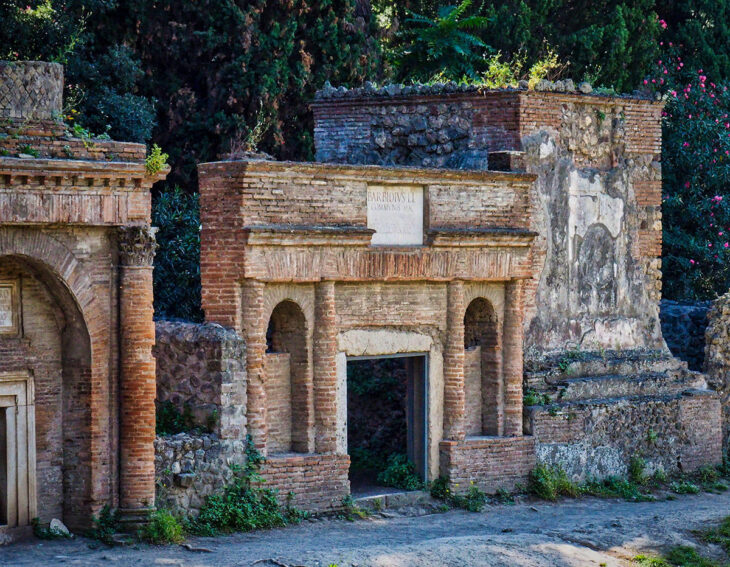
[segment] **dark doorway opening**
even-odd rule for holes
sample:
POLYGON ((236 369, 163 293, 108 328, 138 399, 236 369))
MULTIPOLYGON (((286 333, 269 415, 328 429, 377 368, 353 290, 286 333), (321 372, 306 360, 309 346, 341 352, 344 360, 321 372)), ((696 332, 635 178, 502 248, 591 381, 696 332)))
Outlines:
POLYGON ((347 360, 347 418, 348 450, 351 460, 350 473, 351 491, 353 495, 362 496, 390 491, 416 490, 427 478, 427 355, 417 354, 374 357, 354 357, 347 360))

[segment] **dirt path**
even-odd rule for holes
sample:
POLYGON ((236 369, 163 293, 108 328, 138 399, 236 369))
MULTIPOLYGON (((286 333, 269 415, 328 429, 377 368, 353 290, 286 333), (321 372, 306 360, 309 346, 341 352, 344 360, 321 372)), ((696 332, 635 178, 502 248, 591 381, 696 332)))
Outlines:
MULTIPOLYGON (((195 538, 190 544, 211 549, 213 553, 191 552, 178 546, 160 547, 141 545, 132 548, 92 549, 96 544, 82 539, 65 542, 29 542, 0 549, 0 566, 113 565, 118 566, 239 567, 276 565, 262 560, 275 559, 286 565, 358 567, 457 566, 546 566, 630 566, 630 559, 640 552, 656 551, 678 544, 697 544, 691 532, 730 514, 730 493, 683 496, 673 501, 641 503, 594 499, 568 500, 555 504, 532 502, 487 507, 481 514, 456 511, 419 517, 378 518, 352 522, 336 519, 309 522, 290 528, 217 538, 195 538)), ((717 554, 718 550, 706 546, 705 553, 717 554)))

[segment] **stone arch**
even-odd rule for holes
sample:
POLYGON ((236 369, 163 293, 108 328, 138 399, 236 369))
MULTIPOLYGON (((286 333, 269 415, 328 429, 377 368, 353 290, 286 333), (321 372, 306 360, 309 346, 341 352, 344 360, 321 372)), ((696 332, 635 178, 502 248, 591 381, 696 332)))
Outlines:
POLYGON ((470 302, 464 314, 464 342, 465 354, 464 371, 466 406, 466 435, 501 435, 503 416, 502 351, 501 334, 497 315, 491 302, 483 297, 477 297, 470 302))
POLYGON ((267 415, 267 453, 311 452, 313 440, 313 383, 308 344, 309 328, 305 315, 299 304, 289 299, 285 299, 276 305, 270 314, 266 336, 267 344, 265 380, 267 415))
POLYGON ((17 335, 0 337, 0 345, 11 352, 8 370, 26 373, 34 381, 35 401, 33 412, 36 443, 36 470, 29 473, 37 476, 37 508, 40 519, 46 521, 59 516, 72 528, 84 527, 93 511, 92 421, 93 417, 92 340, 80 302, 62 273, 84 289, 84 280, 73 257, 59 251, 50 237, 42 247, 43 239, 14 240, 26 244, 11 249, 7 240, 0 238, 0 275, 17 281, 19 290, 18 308, 20 313, 17 335))

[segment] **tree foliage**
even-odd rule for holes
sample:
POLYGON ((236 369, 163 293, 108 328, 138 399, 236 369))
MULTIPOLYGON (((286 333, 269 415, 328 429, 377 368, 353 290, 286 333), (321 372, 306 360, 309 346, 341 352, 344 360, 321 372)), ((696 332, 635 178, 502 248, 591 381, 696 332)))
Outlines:
POLYGON ((425 82, 437 75, 449 80, 458 80, 464 77, 475 79, 480 71, 484 70, 489 47, 475 34, 487 27, 488 21, 486 17, 467 13, 472 4, 472 0, 464 0, 458 5, 446 5, 438 8, 436 16, 432 18, 426 15, 411 12, 406 19, 404 29, 399 38, 402 44, 395 52, 392 58, 396 74, 399 78, 425 82))

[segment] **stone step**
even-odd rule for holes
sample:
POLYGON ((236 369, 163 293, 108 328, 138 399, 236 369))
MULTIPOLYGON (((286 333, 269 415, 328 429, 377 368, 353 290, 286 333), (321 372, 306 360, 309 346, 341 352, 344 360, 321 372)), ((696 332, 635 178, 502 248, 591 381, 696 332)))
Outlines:
POLYGON ((624 355, 613 352, 606 354, 595 352, 568 352, 545 361, 540 368, 528 369, 525 373, 525 386, 539 392, 551 389, 553 385, 566 379, 590 376, 634 376, 647 373, 670 373, 678 377, 688 370, 686 363, 673 357, 669 354, 656 351, 648 353, 628 353, 624 355))
POLYGON ((674 372, 646 372, 638 375, 608 375, 588 376, 566 379, 556 384, 557 390, 554 400, 562 402, 581 400, 620 398, 639 396, 649 396, 675 394, 690 389, 703 389, 707 387, 704 377, 698 373, 686 372, 678 375, 674 372))
POLYGON ((381 494, 371 495, 360 497, 354 496, 353 502, 356 506, 371 513, 387 510, 398 510, 406 508, 421 508, 430 509, 443 503, 431 497, 430 493, 426 491, 404 491, 400 492, 385 492, 381 494))

